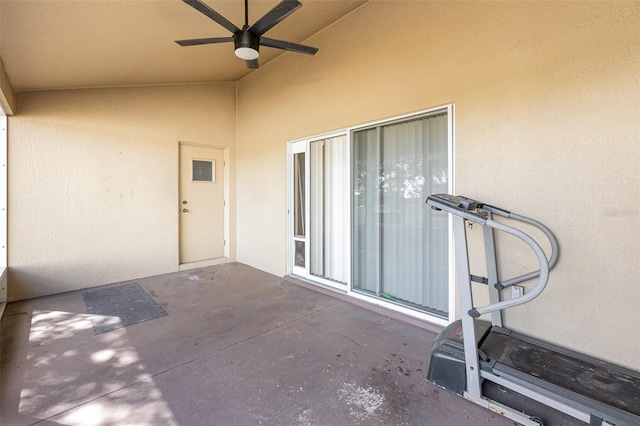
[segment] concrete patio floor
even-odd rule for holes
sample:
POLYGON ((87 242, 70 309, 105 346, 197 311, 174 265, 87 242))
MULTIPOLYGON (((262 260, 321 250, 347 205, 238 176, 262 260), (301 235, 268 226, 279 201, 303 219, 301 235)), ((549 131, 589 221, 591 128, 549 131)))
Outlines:
POLYGON ((81 292, 77 291, 9 304, 2 320, 0 424, 8 426, 31 425, 449 425, 514 425, 511 421, 438 388, 426 381, 430 350, 435 333, 283 279, 237 263, 233 263, 135 280, 168 312, 166 316, 95 335, 81 292))

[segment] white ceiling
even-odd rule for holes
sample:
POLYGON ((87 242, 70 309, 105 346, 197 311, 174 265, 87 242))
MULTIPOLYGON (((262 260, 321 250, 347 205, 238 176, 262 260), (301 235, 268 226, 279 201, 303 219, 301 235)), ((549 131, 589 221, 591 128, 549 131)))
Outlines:
MULTIPOLYGON (((173 41, 183 39, 231 36, 227 30, 180 0, 0 0, 0 53, 11 82, 17 91, 70 88, 236 81, 254 70, 248 70, 244 62, 234 55, 232 43, 181 47, 173 41)), ((365 3, 367 0, 301 0, 303 6, 266 33, 266 37, 304 44, 313 45, 308 38, 365 3)), ((203 0, 212 8, 239 27, 244 24, 244 0, 203 0)), ((279 0, 249 0, 249 25, 253 23, 278 4, 279 0)), ((313 61, 314 57, 265 47, 261 47, 259 59, 261 67, 281 54, 300 56, 300 60, 313 61)))

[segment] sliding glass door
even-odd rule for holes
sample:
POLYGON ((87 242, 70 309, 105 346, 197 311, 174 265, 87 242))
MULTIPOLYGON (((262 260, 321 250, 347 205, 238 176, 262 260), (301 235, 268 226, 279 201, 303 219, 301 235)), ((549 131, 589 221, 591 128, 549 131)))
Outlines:
POLYGON ((341 290, 349 295, 440 323, 449 321, 451 276, 448 216, 431 211, 424 202, 431 193, 451 192, 452 121, 451 106, 408 117, 345 130, 340 133, 289 143, 289 271, 310 281, 341 290))
POLYGON ((354 179, 353 202, 353 289, 367 294, 431 313, 448 319, 449 301, 449 274, 448 219, 446 215, 434 214, 424 203, 429 194, 448 191, 449 180, 448 163, 448 121, 446 112, 440 113, 353 131, 353 159, 354 179))

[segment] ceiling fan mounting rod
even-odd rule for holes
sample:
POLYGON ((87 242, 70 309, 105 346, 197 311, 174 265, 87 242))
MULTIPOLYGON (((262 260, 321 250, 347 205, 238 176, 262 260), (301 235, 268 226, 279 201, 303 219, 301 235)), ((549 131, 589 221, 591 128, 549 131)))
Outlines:
POLYGON ((245 12, 244 10, 245 20, 243 30, 247 28, 248 28, 248 0, 245 0, 245 12))

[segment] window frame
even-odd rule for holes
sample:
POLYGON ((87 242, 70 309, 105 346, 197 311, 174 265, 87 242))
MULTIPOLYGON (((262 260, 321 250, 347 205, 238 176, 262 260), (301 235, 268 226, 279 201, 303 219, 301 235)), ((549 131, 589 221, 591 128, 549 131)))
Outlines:
POLYGON ((4 305, 7 301, 8 294, 7 275, 8 251, 8 211, 7 207, 8 203, 8 169, 7 165, 8 153, 8 117, 0 107, 0 204, 0 302, 0 319, 2 316, 4 305))

